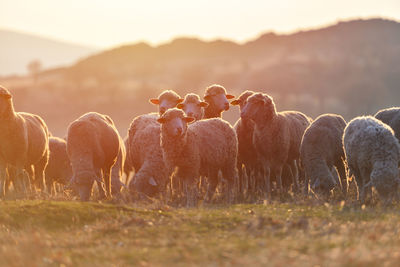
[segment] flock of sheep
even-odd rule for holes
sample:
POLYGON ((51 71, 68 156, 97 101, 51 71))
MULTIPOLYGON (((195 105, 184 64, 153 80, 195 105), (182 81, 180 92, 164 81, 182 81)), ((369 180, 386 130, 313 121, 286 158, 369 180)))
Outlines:
POLYGON ((44 121, 37 115, 14 111, 11 93, 5 88, 0 86, 0 198, 5 197, 12 185, 15 192, 25 195, 29 192, 39 190, 53 194, 56 190, 55 184, 61 184, 70 189, 84 201, 91 199, 93 185, 96 181, 100 198, 118 198, 123 190, 127 190, 131 196, 136 198, 157 197, 174 197, 188 206, 196 206, 200 198, 208 203, 214 201, 216 191, 228 203, 245 199, 254 199, 257 194, 269 200, 275 197, 280 198, 288 192, 329 196, 334 189, 347 199, 350 178, 354 176, 357 187, 357 198, 364 204, 367 195, 374 187, 385 204, 398 197, 400 147, 398 139, 400 132, 400 108, 393 108, 380 111, 374 116, 357 117, 348 123, 340 115, 324 114, 313 120, 301 112, 293 111, 277 111, 273 99, 266 94, 246 90, 236 100, 228 101, 236 97, 227 93, 225 88, 219 85, 211 85, 206 89, 203 102, 197 94, 187 94, 184 99, 172 91, 165 91, 150 102, 158 106, 158 113, 145 114, 134 118, 129 128, 127 137, 122 140, 111 118, 95 112, 86 113, 69 125, 65 140, 51 136, 44 121), (230 105, 239 105, 240 117, 233 127, 221 118, 223 112, 229 109, 230 105))

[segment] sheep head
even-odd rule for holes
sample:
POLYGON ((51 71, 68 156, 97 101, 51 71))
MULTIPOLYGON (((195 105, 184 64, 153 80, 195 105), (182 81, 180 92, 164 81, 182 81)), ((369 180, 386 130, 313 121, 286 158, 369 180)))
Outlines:
POLYGON ((182 110, 175 108, 171 109, 170 109, 163 114, 157 121, 161 124, 161 130, 166 133, 167 133, 168 136, 173 137, 179 138, 186 135, 187 128, 187 124, 194 121, 194 117, 187 117, 182 110))
POLYGON ((276 114, 275 105, 273 101, 272 97, 261 93, 257 93, 250 96, 247 100, 247 102, 241 112, 241 118, 244 120, 252 120, 257 124, 261 124, 272 119, 276 114))
POLYGON ((228 99, 230 99, 234 98, 234 96, 229 94, 227 94, 226 90, 223 86, 219 85, 210 85, 206 90, 204 97, 205 103, 206 101, 209 105, 207 108, 208 112, 212 110, 213 116, 219 117, 218 116, 224 111, 230 110, 229 109, 229 103, 228 99))
POLYGON ((159 113, 160 115, 164 114, 166 110, 176 107, 176 105, 182 102, 183 100, 177 93, 171 90, 168 90, 163 92, 157 97, 159 98, 154 98, 149 100, 151 104, 158 105, 159 107, 159 113))
POLYGON ((247 100, 251 95, 255 94, 255 92, 247 90, 246 90, 236 99, 231 102, 231 105, 239 105, 240 110, 243 110, 244 107, 247 102, 247 100))
POLYGON ((96 176, 95 172, 91 172, 87 171, 89 172, 81 172, 74 175, 72 179, 72 183, 76 188, 79 193, 79 194, 81 201, 88 201, 91 195, 94 181, 102 182, 100 178, 96 176))
POLYGON ((129 190, 133 193, 135 192, 144 194, 150 197, 152 197, 156 195, 159 191, 159 185, 156 180, 153 176, 150 176, 143 172, 139 171, 133 178, 129 185, 129 190))
POLYGON ((386 164, 380 165, 380 169, 375 162, 374 167, 371 173, 370 177, 370 181, 363 187, 367 188, 373 186, 377 191, 380 197, 385 203, 390 201, 397 190, 399 183, 399 172, 397 166, 393 166, 391 167, 386 164))
POLYGON ((8 89, 7 89, 4 87, 0 86, 0 117, 6 114, 10 111, 10 106, 12 110, 12 104, 11 102, 12 96, 8 89))
POLYGON ((188 117, 192 117, 196 120, 201 120, 203 116, 204 110, 202 109, 208 107, 209 104, 203 101, 201 101, 199 96, 195 94, 187 94, 183 102, 178 104, 177 107, 178 109, 182 109, 188 117))

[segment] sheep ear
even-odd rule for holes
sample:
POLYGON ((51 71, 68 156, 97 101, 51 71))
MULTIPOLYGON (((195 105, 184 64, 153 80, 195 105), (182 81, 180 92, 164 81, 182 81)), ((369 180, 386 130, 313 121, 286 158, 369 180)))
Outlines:
POLYGON ((166 119, 161 117, 162 118, 158 118, 157 121, 161 124, 166 122, 166 119))
POLYGON ((190 123, 194 121, 196 119, 192 117, 184 117, 183 120, 188 123, 190 123))
POLYGON ((148 181, 149 184, 153 186, 157 186, 157 182, 155 181, 153 177, 150 177, 148 181))
POLYGON ((231 103, 231 105, 240 105, 240 102, 237 98, 235 101, 234 99, 231 103))
POLYGON ((180 103, 176 106, 178 109, 183 109, 184 108, 184 104, 180 103))
POLYGON ((201 101, 199 105, 201 105, 199 106, 205 108, 209 106, 210 105, 206 102, 202 101, 202 103, 201 101))
POLYGON ((155 98, 151 99, 150 98, 149 102, 155 105, 159 105, 159 101, 160 103, 159 99, 155 98))
POLYGON ((184 101, 184 100, 185 99, 181 98, 179 99, 178 99, 177 103, 180 103, 184 101))
POLYGON ((226 94, 226 98, 228 99, 232 99, 236 97, 235 96, 228 94, 226 94))

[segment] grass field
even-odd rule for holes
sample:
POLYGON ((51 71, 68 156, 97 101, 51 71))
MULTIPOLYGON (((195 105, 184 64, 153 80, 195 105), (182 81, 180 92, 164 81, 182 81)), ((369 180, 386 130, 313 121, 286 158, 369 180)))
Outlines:
POLYGON ((209 266, 232 265, 312 266, 333 266, 337 265, 352 266, 398 265, 400 261, 400 210, 399 206, 386 209, 375 207, 360 208, 342 204, 330 205, 300 204, 240 205, 207 207, 195 209, 180 209, 158 204, 149 204, 145 206, 133 205, 128 206, 91 202, 86 203, 33 200, 0 202, 0 266, 119 266, 134 265, 145 266, 176 265, 205 265, 209 266))

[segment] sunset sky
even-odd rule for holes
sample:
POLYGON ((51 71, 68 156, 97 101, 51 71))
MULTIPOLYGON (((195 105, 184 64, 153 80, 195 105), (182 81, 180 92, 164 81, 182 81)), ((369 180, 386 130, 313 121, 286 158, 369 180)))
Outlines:
POLYGON ((179 0, 148 0, 144 1, 130 0, 28 0, 1 0, 0 5, 0 28, 36 34, 65 41, 99 47, 110 47, 124 43, 144 41, 154 44, 167 41, 178 36, 192 36, 207 39, 222 38, 243 41, 253 38, 262 33, 270 30, 280 33, 288 33, 301 29, 314 28, 334 23, 338 20, 343 20, 356 18, 381 17, 400 20, 400 0, 337 0, 333 1, 313 0, 281 0, 277 1, 255 0, 203 0, 199 1, 179 0))

